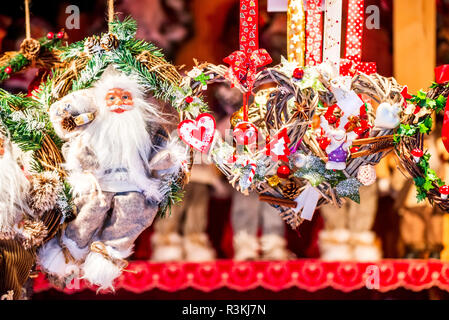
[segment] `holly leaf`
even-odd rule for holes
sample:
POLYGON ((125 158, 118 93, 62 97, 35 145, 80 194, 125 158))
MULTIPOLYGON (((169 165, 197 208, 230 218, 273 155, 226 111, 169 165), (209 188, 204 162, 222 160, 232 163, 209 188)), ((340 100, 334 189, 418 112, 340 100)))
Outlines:
POLYGON ((415 186, 416 184, 417 188, 420 188, 425 184, 426 180, 425 178, 421 177, 416 177, 415 179, 414 177, 415 186))
POLYGON ((428 192, 433 189, 434 189, 433 182, 430 180, 426 180, 426 181, 422 187, 426 192, 428 192))
POLYGON ((437 106, 436 111, 439 112, 445 109, 446 104, 447 100, 448 99, 443 96, 444 95, 440 95, 436 100, 436 104, 437 106))
POLYGON ((419 190, 418 191, 416 196, 417 200, 418 203, 423 201, 427 198, 427 194, 426 193, 419 190))
POLYGON ((428 127, 425 123, 426 122, 422 122, 418 124, 419 130, 421 134, 426 134, 430 132, 431 128, 428 127))

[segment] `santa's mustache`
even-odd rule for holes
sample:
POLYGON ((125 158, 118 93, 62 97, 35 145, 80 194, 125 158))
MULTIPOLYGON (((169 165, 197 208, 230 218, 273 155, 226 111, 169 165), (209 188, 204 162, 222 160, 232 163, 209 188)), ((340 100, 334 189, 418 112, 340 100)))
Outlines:
POLYGON ((121 110, 129 111, 133 109, 134 107, 135 106, 127 105, 114 105, 109 108, 110 111, 114 111, 118 109, 123 109, 121 110))

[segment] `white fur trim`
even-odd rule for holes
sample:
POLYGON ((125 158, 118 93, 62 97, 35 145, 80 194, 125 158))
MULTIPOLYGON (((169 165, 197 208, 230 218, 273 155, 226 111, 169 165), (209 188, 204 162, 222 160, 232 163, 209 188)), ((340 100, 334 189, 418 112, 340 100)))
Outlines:
POLYGON ((115 264, 108 260, 101 254, 94 252, 90 252, 87 257, 82 267, 83 273, 83 278, 90 282, 91 284, 99 286, 99 290, 108 289, 114 289, 113 284, 114 280, 120 276, 122 272, 121 268, 115 265, 115 264))
POLYGON ((319 234, 319 241, 318 241, 321 257, 324 261, 345 261, 352 260, 353 256, 352 252, 352 248, 349 242, 350 238, 350 234, 348 230, 342 229, 338 229, 336 230, 322 230, 319 234))
POLYGON ((66 237, 65 232, 62 238, 62 242, 67 248, 72 255, 77 261, 81 261, 84 260, 89 251, 89 247, 87 246, 84 248, 79 248, 77 244, 72 240, 66 237))
POLYGON ((152 253, 151 260, 157 262, 179 261, 183 261, 183 254, 182 239, 180 235, 176 233, 162 234, 158 233, 154 233, 151 239, 152 249, 152 253))
POLYGON ((196 262, 211 261, 215 259, 215 252, 210 243, 209 239, 207 235, 203 233, 199 233, 186 236, 184 242, 184 247, 186 255, 186 260, 189 261, 196 262))
POLYGON ((344 229, 337 229, 335 230, 322 230, 319 234, 319 240, 326 241, 332 241, 341 243, 345 243, 349 241, 351 236, 350 232, 348 230, 344 229))
POLYGON ((130 247, 123 250, 117 250, 113 248, 110 246, 106 246, 107 251, 109 255, 113 258, 118 259, 125 259, 132 255, 133 251, 133 246, 130 247))
POLYGON ((250 235, 245 231, 241 231, 235 235, 233 240, 234 248, 234 259, 239 261, 250 260, 254 260, 258 258, 259 254, 259 243, 257 237, 250 235))
POLYGON ((45 272, 50 274, 55 275, 61 278, 65 277, 73 273, 79 274, 79 268, 76 264, 70 263, 67 264, 61 247, 60 247, 56 238, 54 238, 48 242, 39 250, 38 255, 38 263, 45 272))
POLYGON ((376 236, 374 232, 370 231, 364 231, 366 232, 352 233, 351 236, 351 240, 354 246, 353 251, 355 260, 363 262, 372 262, 380 260, 382 258, 382 254, 381 250, 376 242, 376 236))
POLYGON ((374 244, 376 240, 376 236, 374 232, 370 231, 366 231, 364 232, 352 233, 351 236, 351 240, 357 244, 368 245, 372 245, 374 244))
POLYGON ((287 260, 294 254, 287 250, 287 242, 284 237, 282 237, 276 234, 268 234, 261 237, 261 247, 263 255, 263 260, 273 260, 278 261, 287 260))

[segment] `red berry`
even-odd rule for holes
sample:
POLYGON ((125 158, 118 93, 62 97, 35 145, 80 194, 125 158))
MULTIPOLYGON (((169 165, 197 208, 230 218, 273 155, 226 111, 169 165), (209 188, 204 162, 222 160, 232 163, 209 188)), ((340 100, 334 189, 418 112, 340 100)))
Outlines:
POLYGON ((64 36, 64 32, 62 31, 60 32, 58 32, 56 36, 58 39, 62 39, 64 36))
POLYGON ((290 173, 291 172, 289 167, 285 165, 281 165, 283 166, 279 166, 277 170, 277 174, 279 178, 287 179, 289 177, 290 173))
POLYGON ((52 40, 54 37, 54 33, 52 32, 48 32, 47 35, 47 39, 52 40))
POLYGON ((293 72, 293 77, 298 80, 301 80, 304 76, 304 70, 300 68, 296 68, 293 72))
POLYGON ((194 97, 189 96, 185 98, 185 101, 190 104, 191 103, 192 103, 194 99, 192 98, 194 97))
POLYGON ((359 151, 360 149, 360 147, 353 147, 350 149, 351 153, 355 153, 359 151))
POLYGON ((7 66, 4 70, 5 73, 9 75, 10 74, 12 73, 12 68, 9 66, 7 66))

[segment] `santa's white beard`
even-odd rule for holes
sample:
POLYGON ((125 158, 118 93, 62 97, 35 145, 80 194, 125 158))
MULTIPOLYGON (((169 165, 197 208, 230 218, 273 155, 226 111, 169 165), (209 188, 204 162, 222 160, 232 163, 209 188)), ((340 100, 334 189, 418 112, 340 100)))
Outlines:
POLYGON ((31 214, 31 211, 26 202, 30 186, 29 182, 9 151, 7 149, 4 156, 0 158, 0 232, 11 232, 15 223, 19 222, 24 213, 31 214))
POLYGON ((99 113, 94 121, 85 131, 87 142, 95 153, 100 166, 97 172, 97 177, 102 175, 108 170, 121 169, 123 168, 127 170, 123 178, 134 183, 143 190, 148 189, 149 184, 143 164, 143 160, 148 160, 152 145, 151 138, 147 130, 146 121, 148 116, 137 107, 133 109, 119 114, 108 110, 99 113))

